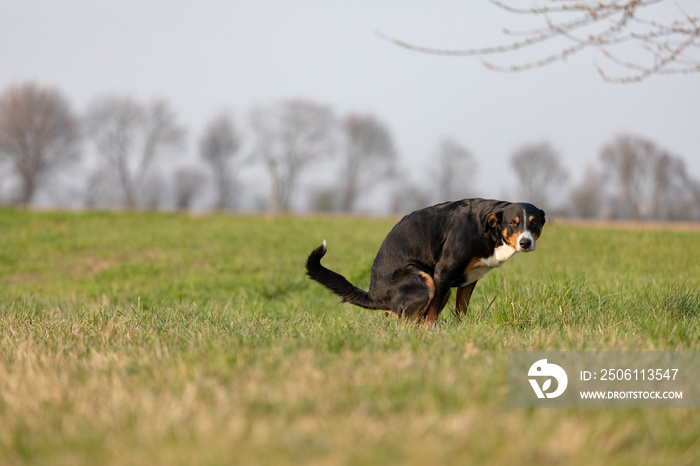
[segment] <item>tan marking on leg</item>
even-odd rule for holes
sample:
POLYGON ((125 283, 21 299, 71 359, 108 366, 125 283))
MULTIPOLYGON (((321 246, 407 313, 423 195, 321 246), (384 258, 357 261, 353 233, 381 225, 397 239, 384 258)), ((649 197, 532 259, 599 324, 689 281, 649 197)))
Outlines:
POLYGON ((429 306, 429 309, 427 310, 426 317, 426 326, 433 325, 436 321, 438 317, 439 313, 439 312, 435 310, 433 306, 429 306))
POLYGON ((433 278, 428 274, 424 272, 420 271, 419 274, 424 278, 429 291, 429 300, 432 300, 433 297, 435 292, 435 284, 433 278))
POLYGON ((425 325, 428 326, 434 324, 438 317, 440 310, 436 308, 433 301, 428 303, 428 304, 414 320, 414 323, 418 324, 424 317, 425 319, 425 325))
POLYGON ((456 307, 455 309, 458 316, 463 315, 466 311, 469 302, 474 288, 477 282, 475 282, 466 286, 458 288, 456 299, 456 307))
POLYGON ((429 289, 430 301, 415 320, 417 324, 421 319, 425 317, 425 326, 432 326, 437 320, 439 315, 446 305, 452 293, 451 288, 447 293, 445 299, 440 303, 436 303, 434 299, 435 287, 433 279, 429 275, 425 274, 426 280, 426 284, 428 284, 429 289))
POLYGON ((431 306, 435 291, 435 286, 434 281, 431 276, 424 272, 420 271, 419 273, 424 279, 428 288, 429 296, 428 301, 426 305, 417 316, 414 321, 417 323, 423 318, 427 315, 429 307, 431 306))

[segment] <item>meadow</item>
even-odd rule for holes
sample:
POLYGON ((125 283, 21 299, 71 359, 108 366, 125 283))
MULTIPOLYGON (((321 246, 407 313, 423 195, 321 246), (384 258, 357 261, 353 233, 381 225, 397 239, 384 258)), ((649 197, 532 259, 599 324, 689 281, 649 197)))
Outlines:
POLYGON ((283 217, 138 213, 66 213, 0 209, 0 464, 260 464, 620 464, 697 464, 700 460, 700 409, 508 409, 507 356, 511 350, 700 350, 700 228, 686 231, 572 225, 549 221, 534 253, 516 257, 478 283, 467 316, 459 321, 447 310, 431 329, 383 317, 383 313, 341 305, 325 289, 304 277, 306 255, 326 238, 329 250, 323 263, 365 288, 374 254, 397 218, 283 217))

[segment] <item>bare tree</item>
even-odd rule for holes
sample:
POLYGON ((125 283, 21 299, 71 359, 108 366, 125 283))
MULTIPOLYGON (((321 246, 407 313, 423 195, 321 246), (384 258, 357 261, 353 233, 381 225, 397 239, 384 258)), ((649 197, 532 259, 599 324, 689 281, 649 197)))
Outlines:
POLYGON ((605 168, 611 177, 617 191, 614 207, 614 215, 625 218, 642 219, 647 218, 660 220, 693 218, 696 213, 692 207, 698 203, 697 184, 688 177, 683 160, 658 147, 654 142, 636 136, 622 135, 602 148, 600 156, 605 168))
POLYGON ((117 176, 111 168, 105 165, 98 168, 89 174, 85 191, 84 203, 87 208, 114 207, 124 204, 119 193, 121 186, 117 176))
POLYGON ((335 143, 333 134, 334 124, 333 114, 330 108, 304 100, 289 100, 267 107, 257 107, 251 113, 251 123, 255 138, 253 156, 263 161, 270 175, 270 205, 272 210, 277 212, 290 210, 292 197, 300 174, 310 163, 333 152, 335 143))
POLYGON ((179 168, 175 174, 175 197, 177 209, 184 210, 190 209, 196 196, 200 193, 205 181, 205 174, 196 168, 192 167, 188 168, 179 168))
POLYGON ((517 72, 545 66, 554 62, 564 60, 573 55, 591 49, 599 52, 606 62, 627 72, 623 75, 613 76, 599 65, 597 69, 605 81, 623 83, 643 80, 653 75, 660 75, 694 73, 700 71, 700 18, 689 14, 681 5, 693 8, 692 1, 672 0, 551 0, 546 4, 532 2, 530 7, 523 6, 521 1, 511 0, 507 1, 491 0, 494 5, 510 13, 535 17, 542 25, 525 31, 511 31, 506 29, 503 33, 515 39, 506 44, 481 48, 471 48, 452 50, 423 47, 380 34, 384 38, 400 46, 424 53, 455 56, 479 56, 487 67, 501 71, 517 72), (554 45, 556 51, 542 47, 540 58, 507 66, 498 66, 483 59, 487 56, 533 49, 546 44, 554 45), (627 57, 640 55, 636 51, 642 51, 644 58, 632 61, 627 57))
POLYGON ((157 211, 164 203, 165 198, 167 195, 167 184, 163 176, 162 172, 155 170, 149 170, 137 194, 137 205, 148 210, 157 211))
POLYGON ((618 217, 640 219, 648 208, 651 189, 651 180, 657 148, 651 141, 636 137, 626 135, 618 137, 611 143, 605 145, 601 150, 600 157, 606 171, 612 178, 618 189, 615 201, 614 215, 618 217))
POLYGON ((372 116, 351 114, 344 118, 342 125, 345 137, 344 161, 342 167, 340 209, 344 211, 352 211, 359 194, 369 189, 376 180, 391 175, 395 169, 396 157, 396 151, 391 134, 387 126, 372 116))
POLYGON ((532 203, 545 210, 550 207, 551 190, 564 183, 568 177, 568 173, 560 162, 560 155, 548 142, 525 145, 516 151, 511 158, 511 165, 515 172, 520 184, 520 194, 524 200, 532 203))
POLYGON ((21 182, 21 186, 18 201, 22 204, 29 204, 41 182, 58 166, 69 161, 75 160, 78 156, 79 133, 77 120, 72 111, 68 102, 56 89, 42 88, 34 84, 22 84, 11 87, 0 96, 0 156, 9 160, 21 182))
POLYGON ((230 172, 230 167, 234 157, 240 148, 240 137, 229 114, 222 113, 211 121, 206 128, 204 134, 200 140, 200 154, 210 167, 214 178, 217 194, 216 209, 225 209, 229 203, 232 193, 234 181, 233 176, 230 172))
POLYGON ((175 114, 165 101, 157 100, 145 106, 127 97, 106 97, 94 101, 86 115, 86 128, 98 151, 109 165, 116 169, 124 195, 124 201, 127 208, 135 208, 137 203, 137 193, 144 181, 151 163, 160 153, 180 147, 184 139, 184 129, 177 124, 175 114))
POLYGON ((605 200, 605 185, 603 175, 593 168, 589 167, 580 185, 573 188, 569 196, 570 210, 568 214, 575 217, 582 218, 593 218, 603 216, 603 207, 605 200))
POLYGON ((440 201, 456 200, 467 196, 469 190, 468 186, 475 176, 477 171, 476 162, 470 151, 465 147, 455 140, 451 138, 445 138, 440 141, 438 149, 435 155, 432 159, 436 162, 431 164, 431 169, 437 182, 437 190, 440 201), (432 167, 438 167, 436 170, 432 167))

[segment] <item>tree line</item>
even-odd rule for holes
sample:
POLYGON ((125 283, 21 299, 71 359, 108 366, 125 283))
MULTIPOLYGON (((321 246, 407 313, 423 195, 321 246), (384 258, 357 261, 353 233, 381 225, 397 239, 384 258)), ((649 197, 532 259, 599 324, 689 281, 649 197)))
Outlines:
MULTIPOLYGON (((227 112, 218 113, 208 122, 196 141, 197 165, 174 170, 169 181, 174 207, 187 210, 206 187, 215 193, 210 208, 234 211, 245 185, 236 175, 245 166, 255 164, 265 169, 270 184, 266 207, 275 213, 293 211, 296 193, 309 191, 303 183, 304 174, 316 172, 324 160, 334 160, 338 168, 338 177, 332 187, 313 193, 312 210, 355 211, 359 200, 380 185, 391 187, 389 210, 400 213, 441 201, 480 195, 471 189, 477 178, 478 158, 454 137, 440 140, 421 169, 430 182, 409 182, 410 176, 400 165, 400 157, 389 126, 373 115, 352 113, 338 117, 330 106, 303 99, 292 99, 252 108, 244 128, 227 112), (248 139, 248 149, 243 150, 243 140, 248 139)), ((10 86, 0 96, 0 202, 31 206, 38 192, 69 167, 79 164, 86 147, 94 159, 93 168, 80 170, 85 178, 84 191, 78 194, 84 207, 161 208, 164 180, 153 172, 154 161, 187 151, 186 132, 171 105, 165 99, 142 103, 132 97, 111 95, 94 98, 82 116, 77 114, 61 91, 29 82, 10 86)), ((563 216, 669 220, 700 220, 700 184, 688 175, 683 159, 636 135, 620 135, 605 145, 579 185, 568 187, 569 174, 558 151, 548 142, 534 142, 518 148, 510 157, 510 167, 518 182, 516 192, 506 193, 563 216)), ((75 180, 68 180, 65 185, 75 185, 75 180)))

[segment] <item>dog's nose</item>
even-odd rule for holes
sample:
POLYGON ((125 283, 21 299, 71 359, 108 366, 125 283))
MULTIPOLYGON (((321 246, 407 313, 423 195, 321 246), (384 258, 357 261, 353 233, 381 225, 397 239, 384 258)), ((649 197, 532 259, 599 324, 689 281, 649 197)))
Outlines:
POLYGON ((529 250, 532 244, 532 240, 531 240, 528 238, 522 238, 519 243, 520 247, 524 250, 529 250))

